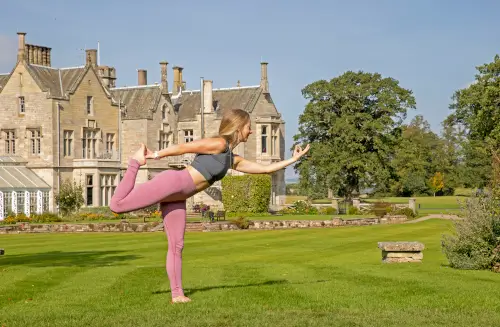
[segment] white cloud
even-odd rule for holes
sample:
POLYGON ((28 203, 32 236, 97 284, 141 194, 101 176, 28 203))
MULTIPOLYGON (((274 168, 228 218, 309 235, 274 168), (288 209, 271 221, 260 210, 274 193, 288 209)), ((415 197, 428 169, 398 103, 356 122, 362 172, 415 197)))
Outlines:
POLYGON ((15 37, 11 37, 4 35, 0 35, 0 73, 6 73, 10 72, 13 68, 16 62, 17 56, 17 41, 15 37))

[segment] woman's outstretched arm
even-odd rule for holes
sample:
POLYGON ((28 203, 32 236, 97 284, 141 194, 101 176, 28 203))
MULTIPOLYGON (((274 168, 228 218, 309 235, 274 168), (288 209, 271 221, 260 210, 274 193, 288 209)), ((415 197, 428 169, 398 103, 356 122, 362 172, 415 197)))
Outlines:
MULTIPOLYGON (((172 145, 164 149, 158 151, 159 158, 170 156, 176 156, 188 153, 215 154, 224 152, 227 146, 226 141, 220 137, 215 138, 207 138, 196 140, 191 142, 172 145)), ((153 152, 146 154, 146 158, 150 159, 154 158, 153 152)))
POLYGON ((309 144, 303 150, 298 144, 295 148, 292 158, 277 162, 267 165, 265 165, 247 160, 239 156, 234 156, 234 165, 233 169, 241 172, 253 174, 269 174, 285 168, 298 160, 309 151, 309 144))

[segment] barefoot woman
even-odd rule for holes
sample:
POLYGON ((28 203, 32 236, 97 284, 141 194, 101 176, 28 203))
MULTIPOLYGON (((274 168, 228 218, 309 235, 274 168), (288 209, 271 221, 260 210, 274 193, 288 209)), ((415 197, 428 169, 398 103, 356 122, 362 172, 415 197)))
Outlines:
POLYGON ((246 142, 251 132, 249 113, 240 109, 234 109, 225 111, 222 119, 217 137, 200 139, 192 142, 171 146, 165 149, 153 152, 143 145, 130 159, 128 167, 111 200, 110 208, 113 212, 120 213, 128 212, 144 208, 153 204, 160 203, 164 226, 168 240, 168 246, 166 270, 170 281, 172 296, 172 302, 187 302, 191 300, 184 296, 181 279, 182 254, 186 221, 186 199, 203 190, 224 177, 229 168, 242 172, 255 174, 272 173, 281 169, 295 162, 309 150, 309 144, 303 150, 297 145, 292 158, 267 165, 251 162, 237 155, 233 155, 232 150, 241 142, 246 142), (157 175, 153 179, 142 184, 134 185, 139 167, 145 164, 147 159, 157 160, 163 157, 181 155, 186 153, 193 153, 197 154, 190 166, 182 170, 167 170, 157 175))

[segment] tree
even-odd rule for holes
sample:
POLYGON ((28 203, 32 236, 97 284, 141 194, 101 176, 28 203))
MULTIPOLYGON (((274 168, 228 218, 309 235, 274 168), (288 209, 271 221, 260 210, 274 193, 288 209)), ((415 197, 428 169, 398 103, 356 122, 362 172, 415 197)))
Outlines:
POLYGON ((67 179, 61 184, 59 192, 56 196, 56 201, 62 214, 65 216, 77 211, 81 208, 84 203, 83 192, 83 188, 81 184, 78 184, 74 181, 67 179))
POLYGON ((487 63, 477 67, 476 68, 478 72, 475 76, 474 82, 467 87, 456 91, 453 96, 450 108, 453 112, 447 119, 449 125, 460 126, 464 131, 466 140, 463 144, 463 154, 465 162, 464 166, 465 168, 464 177, 470 181, 471 186, 481 187, 485 185, 491 177, 491 165, 492 151, 499 148, 500 144, 500 119, 499 110, 500 88, 500 58, 497 54, 491 63, 487 63))
POLYGON ((380 189, 387 187, 391 174, 390 158, 401 134, 401 126, 409 108, 415 108, 415 100, 411 91, 400 87, 397 80, 383 77, 377 73, 355 72, 349 71, 328 81, 320 80, 308 85, 302 91, 303 96, 309 101, 299 119, 299 133, 294 136, 295 143, 311 143, 308 160, 302 160, 295 165, 295 169, 299 172, 301 185, 311 187, 319 183, 323 187, 332 189, 337 195, 349 198, 361 188, 375 186, 380 189))
POLYGON ((433 192, 433 193, 435 197, 436 192, 438 192, 444 188, 444 177, 440 172, 436 172, 432 178, 430 180, 430 186, 433 192))
POLYGON ((394 156, 391 162, 394 169, 394 179, 391 186, 392 193, 398 196, 402 196, 425 195, 435 193, 431 189, 428 182, 437 171, 447 174, 454 169, 453 168, 446 152, 447 150, 445 141, 436 134, 431 131, 430 124, 420 115, 416 115, 409 124, 402 126, 402 136, 400 142, 396 147, 394 156))

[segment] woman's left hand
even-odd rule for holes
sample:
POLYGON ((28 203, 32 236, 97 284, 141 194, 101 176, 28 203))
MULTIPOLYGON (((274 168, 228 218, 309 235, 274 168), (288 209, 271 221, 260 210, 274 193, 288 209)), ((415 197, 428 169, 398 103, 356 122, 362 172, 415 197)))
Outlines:
POLYGON ((293 158, 297 160, 307 153, 309 151, 310 147, 310 146, 308 143, 307 146, 303 149, 300 147, 302 146, 296 145, 293 155, 293 158))

